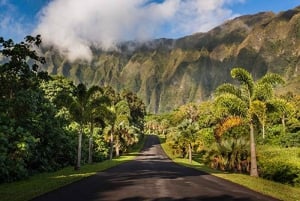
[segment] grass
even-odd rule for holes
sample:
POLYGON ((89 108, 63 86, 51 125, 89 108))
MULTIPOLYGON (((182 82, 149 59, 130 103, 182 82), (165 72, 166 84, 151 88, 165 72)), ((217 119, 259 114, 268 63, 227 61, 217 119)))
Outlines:
POLYGON ((9 183, 0 184, 0 200, 7 201, 21 201, 33 199, 33 198, 56 189, 66 185, 96 174, 96 173, 118 165, 129 161, 135 158, 136 155, 140 150, 142 148, 145 141, 145 136, 142 141, 136 146, 131 150, 131 152, 118 158, 114 158, 112 161, 108 160, 99 163, 83 165, 79 171, 75 171, 73 167, 67 167, 56 172, 48 173, 43 173, 35 175, 25 180, 9 183))
POLYGON ((266 179, 252 177, 248 175, 232 173, 225 173, 221 171, 215 170, 208 167, 201 163, 194 161, 190 164, 188 160, 189 159, 177 158, 172 155, 172 150, 168 147, 163 138, 160 138, 161 144, 168 157, 172 159, 176 163, 185 166, 193 168, 206 172, 210 174, 230 181, 241 185, 260 193, 276 198, 280 200, 289 201, 300 201, 300 187, 294 187, 275 182, 268 180, 264 180, 266 179))

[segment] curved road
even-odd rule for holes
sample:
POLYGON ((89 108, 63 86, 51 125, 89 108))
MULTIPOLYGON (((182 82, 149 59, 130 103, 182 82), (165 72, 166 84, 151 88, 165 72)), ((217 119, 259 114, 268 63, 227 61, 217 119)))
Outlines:
POLYGON ((46 194, 34 199, 36 201, 102 201, 110 200, 115 201, 132 201, 137 200, 160 201, 199 200, 206 201, 257 201, 261 200, 268 201, 274 201, 276 199, 265 196, 233 183, 221 179, 190 168, 183 167, 172 162, 166 155, 162 149, 156 136, 148 136, 142 151, 136 159, 127 163, 114 167, 104 172, 100 172, 95 175, 69 185, 46 194))

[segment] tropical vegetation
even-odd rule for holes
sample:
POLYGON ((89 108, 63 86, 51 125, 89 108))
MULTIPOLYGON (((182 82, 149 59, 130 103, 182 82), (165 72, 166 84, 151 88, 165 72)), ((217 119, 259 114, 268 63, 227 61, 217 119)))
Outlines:
POLYGON ((45 58, 38 55, 38 49, 41 43, 41 38, 38 34, 36 37, 28 36, 24 42, 15 43, 11 40, 0 39, 0 52, 2 57, 0 67, 0 183, 9 182, 23 179, 41 172, 52 172, 73 165, 75 170, 80 171, 82 165, 88 163, 99 162, 107 159, 112 160, 128 150, 143 138, 143 133, 155 133, 165 137, 167 146, 171 149, 172 154, 178 158, 187 158, 191 164, 194 159, 212 168, 227 172, 250 174, 255 177, 260 177, 295 186, 300 186, 300 96, 289 91, 283 95, 276 94, 276 87, 284 83, 283 79, 279 74, 269 73, 258 79, 242 67, 234 68, 229 72, 233 82, 219 85, 209 100, 195 103, 187 103, 167 113, 146 116, 146 107, 141 99, 133 92, 126 90, 118 91, 108 85, 90 85, 80 82, 75 83, 61 76, 53 76, 41 70, 40 66, 45 64, 45 58))
POLYGON ((96 173, 129 161, 133 159, 143 146, 144 142, 146 138, 142 138, 144 139, 132 147, 131 146, 130 152, 123 155, 117 158, 113 158, 112 160, 107 160, 91 164, 86 164, 79 170, 75 172, 73 167, 66 167, 54 172, 47 172, 36 174, 24 180, 7 183, 0 184, 0 188, 1 200, 18 201, 30 200, 53 190, 82 179, 96 174, 96 173))
MULTIPOLYGON (((184 158, 179 158, 172 152, 172 148, 167 145, 163 136, 160 137, 162 147, 166 153, 175 163, 202 171, 206 172, 212 175, 228 180, 246 187, 253 190, 280 200, 290 201, 294 201, 299 199, 300 195, 300 188, 296 186, 293 186, 280 183, 262 178, 255 177, 245 174, 226 172, 219 170, 213 169, 207 166, 201 161, 193 161, 191 164, 188 159, 184 158)), ((288 158, 288 153, 283 153, 280 157, 284 158, 288 158)), ((272 152, 272 146, 269 150, 272 152)), ((259 147, 260 150, 264 148, 259 147)), ((280 150, 281 148, 277 149, 280 150)))
POLYGON ((0 183, 13 181, 22 179, 40 172, 50 172, 69 166, 74 166, 75 170, 79 170, 82 164, 102 161, 108 158, 112 159, 113 155, 119 156, 143 138, 143 131, 145 107, 142 101, 133 93, 129 91, 117 92, 109 86, 88 86, 83 83, 76 84, 61 76, 50 76, 39 67, 45 63, 45 58, 38 55, 38 49, 41 44, 41 36, 36 36, 27 36, 24 42, 15 43, 11 40, 0 39, 0 53, 1 57, 0 72, 0 183), (113 128, 113 138, 108 142, 106 138, 107 128, 113 128))
POLYGON ((188 158, 191 163, 193 155, 195 160, 205 164, 211 168, 227 172, 249 174, 255 177, 261 177, 290 185, 299 186, 300 172, 300 118, 299 95, 288 92, 283 96, 276 95, 276 86, 284 84, 283 78, 277 74, 268 73, 256 81, 246 69, 238 67, 231 70, 231 77, 236 80, 235 84, 225 83, 216 88, 214 95, 209 101, 197 103, 192 103, 186 104, 176 109, 171 112, 158 115, 149 115, 146 119, 145 130, 150 133, 156 133, 165 137, 167 146, 172 150, 172 155, 178 158, 188 158))

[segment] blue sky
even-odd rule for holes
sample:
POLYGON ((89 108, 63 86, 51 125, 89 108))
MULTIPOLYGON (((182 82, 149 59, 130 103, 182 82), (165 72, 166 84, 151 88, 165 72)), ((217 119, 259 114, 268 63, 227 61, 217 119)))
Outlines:
POLYGON ((300 0, 246 0, 245 3, 237 4, 235 4, 232 8, 235 12, 243 14, 253 14, 258 12, 269 11, 278 12, 286 10, 296 8, 294 7, 300 6, 300 0))
MULTIPOLYGON (((25 35, 30 34, 37 24, 39 20, 39 11, 44 7, 46 7, 51 0, 0 0, 0 16, 3 20, 4 16, 11 19, 10 20, 6 27, 1 27, 0 36, 7 38, 12 38, 18 40, 22 39, 25 35)), ((284 10, 290 9, 300 5, 300 0, 245 0, 244 2, 236 3, 231 5, 227 5, 226 8, 231 9, 233 13, 236 13, 242 15, 247 14, 251 14, 263 11, 269 11, 278 12, 284 10)), ((167 30, 165 30, 165 37, 173 36, 167 32, 167 30)), ((163 0, 154 0, 151 2, 163 2, 163 0)), ((164 37, 161 33, 158 37, 164 37)), ((178 34, 179 37, 182 34, 178 34)), ((176 33, 174 35, 176 38, 176 33)))
POLYGON ((98 45, 104 49, 108 49, 118 42, 126 40, 144 40, 154 38, 176 38, 192 34, 196 32, 205 32, 227 20, 240 15, 252 14, 264 11, 270 11, 277 12, 291 9, 300 5, 300 0, 0 0, 0 35, 6 39, 11 38, 16 41, 21 41, 27 34, 41 34, 44 41, 72 54, 74 58, 85 51, 87 55, 89 51, 88 45, 98 45), (74 48, 79 52, 72 52, 74 48))

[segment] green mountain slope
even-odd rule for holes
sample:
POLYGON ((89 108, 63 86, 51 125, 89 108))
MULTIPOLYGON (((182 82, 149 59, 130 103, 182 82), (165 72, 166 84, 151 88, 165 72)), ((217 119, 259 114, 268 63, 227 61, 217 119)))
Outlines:
POLYGON ((219 26, 206 33, 199 33, 175 40, 169 39, 160 39, 147 42, 142 44, 133 42, 125 43, 119 46, 120 51, 106 52, 94 49, 93 60, 89 63, 83 61, 69 62, 65 57, 61 56, 55 51, 48 48, 44 48, 47 64, 43 67, 51 74, 62 74, 72 79, 76 82, 82 82, 89 84, 110 85, 120 90, 125 88, 135 92, 142 98, 147 105, 148 111, 154 113, 168 111, 176 107, 191 101, 198 102, 208 99, 219 84, 232 81, 230 77, 230 70, 234 67, 245 67, 256 79, 268 72, 279 73, 292 83, 287 85, 287 89, 299 94, 300 78, 300 6, 294 9, 276 14, 268 12, 238 17, 219 26))

